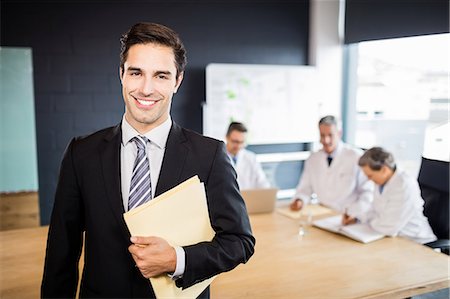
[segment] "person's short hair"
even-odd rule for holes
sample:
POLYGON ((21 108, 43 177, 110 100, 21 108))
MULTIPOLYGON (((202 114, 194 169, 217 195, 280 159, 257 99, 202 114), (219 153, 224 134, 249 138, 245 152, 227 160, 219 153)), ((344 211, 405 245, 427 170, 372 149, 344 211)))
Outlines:
POLYGON ((396 166, 394 158, 392 154, 384 149, 380 147, 374 147, 364 152, 358 161, 358 165, 362 167, 367 166, 372 170, 379 171, 384 165, 391 169, 395 170, 396 166))
POLYGON ((341 129, 342 131, 342 122, 336 117, 332 115, 326 115, 319 120, 318 124, 319 128, 321 125, 334 126, 340 131, 341 129))
POLYGON ((331 115, 327 115, 323 117, 319 120, 318 126, 319 125, 333 125, 337 127, 338 125, 338 123, 335 116, 331 115))
POLYGON ((226 136, 228 136, 234 131, 238 131, 244 133, 246 133, 248 131, 246 127, 243 123, 237 122, 231 122, 228 128, 226 136))
POLYGON ((121 44, 120 61, 120 67, 123 75, 124 69, 124 64, 127 58, 128 52, 130 47, 137 44, 145 44, 152 43, 165 46, 172 48, 174 53, 177 72, 176 76, 178 77, 184 70, 187 63, 186 52, 184 45, 176 32, 169 28, 163 25, 155 23, 147 23, 141 22, 132 26, 129 31, 122 35, 120 40, 121 44))

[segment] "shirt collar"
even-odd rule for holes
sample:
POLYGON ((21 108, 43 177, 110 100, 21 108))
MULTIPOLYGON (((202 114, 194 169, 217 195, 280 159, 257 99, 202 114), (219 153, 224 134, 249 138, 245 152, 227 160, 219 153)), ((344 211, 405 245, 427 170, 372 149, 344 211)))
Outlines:
POLYGON ((242 148, 242 149, 238 151, 236 155, 233 156, 230 152, 229 153, 227 149, 227 153, 228 155, 231 159, 236 158, 234 159, 239 159, 240 155, 241 157, 243 152, 244 152, 245 148, 242 148))
MULTIPOLYGON (((148 138, 151 142, 161 149, 165 148, 170 130, 172 125, 172 121, 170 115, 167 120, 157 127, 142 135, 148 138)), ((126 145, 131 139, 141 134, 134 129, 127 121, 124 114, 122 121, 121 127, 122 131, 122 145, 126 145)))
POLYGON ((343 142, 340 140, 337 145, 335 149, 332 153, 329 154, 327 153, 322 149, 322 152, 328 157, 330 157, 334 159, 342 150, 343 146, 343 142))
POLYGON ((385 187, 389 186, 393 183, 390 183, 397 180, 397 176, 401 175, 402 169, 401 171, 397 165, 392 176, 382 185, 383 187, 383 189, 380 190, 384 190, 385 187))

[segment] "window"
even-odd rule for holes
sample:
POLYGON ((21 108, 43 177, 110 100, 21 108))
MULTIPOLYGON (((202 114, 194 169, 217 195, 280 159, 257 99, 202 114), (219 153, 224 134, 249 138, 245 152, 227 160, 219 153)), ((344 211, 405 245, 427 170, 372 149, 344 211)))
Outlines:
POLYGON ((449 84, 449 48, 450 34, 432 35, 376 41, 363 42, 358 45, 358 53, 356 107, 355 144, 360 147, 367 148, 374 146, 381 146, 391 151, 400 166, 406 170, 412 175, 417 176, 424 147, 425 136, 432 136, 433 140, 441 141, 427 147, 427 151, 439 152, 442 157, 442 152, 449 154, 448 148, 449 84))

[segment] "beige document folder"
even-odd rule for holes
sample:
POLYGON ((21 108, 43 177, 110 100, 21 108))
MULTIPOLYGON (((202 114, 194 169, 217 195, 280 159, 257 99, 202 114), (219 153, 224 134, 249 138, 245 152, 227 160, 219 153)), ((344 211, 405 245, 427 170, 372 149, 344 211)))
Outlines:
MULTIPOLYGON (((204 241, 210 241, 214 238, 215 233, 211 226, 209 216, 204 186, 199 180, 197 176, 195 176, 148 202, 124 214, 124 218, 132 236, 155 236, 163 238, 172 246, 183 246, 195 244, 204 241)), ((214 277, 201 282, 183 290, 175 285, 174 281, 166 275, 150 279, 154 291, 157 298, 197 298, 212 281, 214 277)))

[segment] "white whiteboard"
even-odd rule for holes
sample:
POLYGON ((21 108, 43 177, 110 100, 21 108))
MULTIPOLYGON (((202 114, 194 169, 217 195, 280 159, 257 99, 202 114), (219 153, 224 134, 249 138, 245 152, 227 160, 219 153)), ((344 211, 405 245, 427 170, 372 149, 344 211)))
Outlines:
POLYGON ((203 107, 203 131, 204 135, 223 140, 230 121, 243 122, 249 130, 247 140, 248 144, 266 144, 304 142, 310 142, 318 140, 317 123, 319 116, 319 108, 317 70, 311 66, 248 65, 242 64, 209 64, 206 69, 206 103, 203 107))

